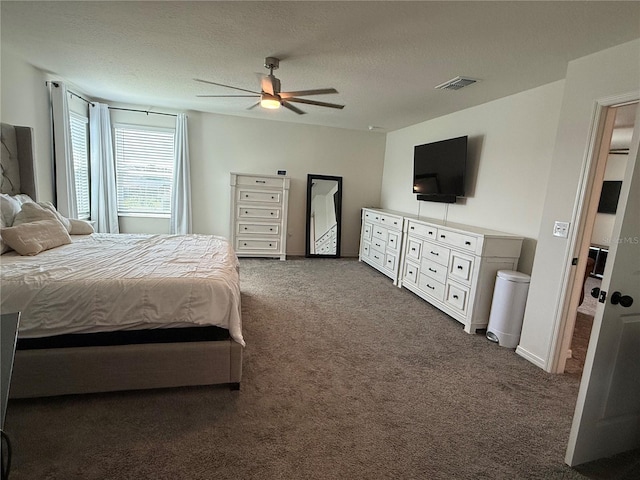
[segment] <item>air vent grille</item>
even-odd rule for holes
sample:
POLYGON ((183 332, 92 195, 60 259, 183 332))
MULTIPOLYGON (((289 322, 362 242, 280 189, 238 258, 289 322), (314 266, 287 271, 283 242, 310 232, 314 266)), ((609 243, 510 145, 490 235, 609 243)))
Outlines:
POLYGON ((457 90, 477 82, 477 80, 471 78, 458 76, 454 78, 435 87, 436 89, 457 90))

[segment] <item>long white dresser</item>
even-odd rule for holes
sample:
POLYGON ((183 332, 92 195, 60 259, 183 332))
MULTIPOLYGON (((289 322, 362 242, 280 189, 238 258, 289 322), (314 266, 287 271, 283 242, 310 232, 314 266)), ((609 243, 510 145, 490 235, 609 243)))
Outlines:
POLYGON ((364 208, 362 212, 361 237, 360 243, 359 260, 367 263, 392 279, 394 284, 397 285, 401 256, 401 245, 403 217, 401 213, 378 209, 364 208))
POLYGON ((498 270, 516 270, 524 238, 514 235, 482 228, 429 219, 419 219, 414 215, 389 210, 364 208, 362 212, 362 227, 359 259, 367 263, 393 279, 395 285, 406 288, 463 324, 467 334, 487 328, 496 277, 498 270))
POLYGON ((274 175, 261 175, 238 173, 231 173, 231 242, 235 249, 238 257, 278 257, 282 260, 286 260, 286 248, 288 201, 290 178, 286 176, 274 175))

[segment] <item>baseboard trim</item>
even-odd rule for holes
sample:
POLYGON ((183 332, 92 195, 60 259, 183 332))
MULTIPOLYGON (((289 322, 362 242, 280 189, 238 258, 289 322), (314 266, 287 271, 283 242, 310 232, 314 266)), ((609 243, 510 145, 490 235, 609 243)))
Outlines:
POLYGON ((545 368, 545 361, 541 358, 535 355, 523 348, 519 345, 516 349, 516 354, 517 354, 535 365, 544 370, 545 368))

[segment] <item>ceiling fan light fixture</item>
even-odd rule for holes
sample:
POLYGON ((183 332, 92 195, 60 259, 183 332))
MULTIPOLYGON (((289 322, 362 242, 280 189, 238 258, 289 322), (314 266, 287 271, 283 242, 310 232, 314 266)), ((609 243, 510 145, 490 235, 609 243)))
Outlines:
POLYGON ((262 94, 261 97, 260 103, 261 107, 268 109, 276 109, 280 108, 281 104, 281 101, 277 98, 273 96, 266 94, 262 94))

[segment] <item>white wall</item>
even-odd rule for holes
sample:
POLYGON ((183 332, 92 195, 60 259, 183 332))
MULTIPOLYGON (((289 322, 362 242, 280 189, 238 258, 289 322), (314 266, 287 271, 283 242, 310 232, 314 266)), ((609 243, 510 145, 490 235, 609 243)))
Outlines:
MULTIPOLYGON (((194 232, 228 236, 230 221, 229 172, 269 174, 276 174, 278 170, 285 170, 291 178, 287 254, 304 256, 307 174, 343 176, 342 217, 342 256, 357 256, 360 230, 360 210, 363 206, 379 204, 385 141, 384 134, 252 119, 212 114, 189 112, 189 122, 194 232)), ((279 112, 284 115, 291 113, 286 111, 279 112)))
POLYGON ((387 140, 381 198, 382 207, 427 217, 478 226, 516 234, 526 237, 518 269, 526 274, 531 272, 550 168, 564 81, 559 81, 544 86, 402 129, 388 134, 387 140), (466 196, 455 204, 442 204, 418 201, 412 191, 413 165, 413 149, 415 145, 456 137, 469 135, 466 196))
POLYGON ((36 174, 38 201, 54 201, 50 129, 48 110, 49 100, 47 87, 45 85, 46 78, 43 72, 26 63, 9 52, 2 50, 0 70, 1 101, 0 120, 5 123, 22 126, 31 126, 34 130, 34 147, 36 162, 36 174))
POLYGON ((532 272, 532 277, 518 353, 543 368, 550 370, 553 344, 557 334, 566 284, 565 273, 571 261, 571 233, 568 240, 552 236, 554 220, 573 222, 577 215, 576 198, 591 139, 596 102, 632 92, 640 96, 640 39, 569 62, 560 119, 538 239, 538 245, 532 272))
MULTIPOLYGON (((189 142, 192 178, 193 232, 230 236, 229 172, 276 174, 278 170, 286 169, 291 181, 287 254, 304 255, 306 200, 306 177, 308 173, 343 176, 342 256, 358 256, 361 206, 379 206, 385 143, 385 134, 350 130, 193 112, 188 112, 189 142)), ((53 179, 46 79, 53 78, 2 50, 2 109, 1 118, 3 122, 34 127, 39 199, 53 202, 53 179)), ((132 217, 120 217, 121 232, 169 233, 168 219, 132 217)), ((174 127, 175 118, 112 110, 112 123, 126 123, 174 127)), ((283 116, 293 114, 287 110, 273 113, 283 116)), ((136 106, 111 104, 120 107, 141 108, 136 106)), ((72 109, 80 101, 72 99, 72 109)))

